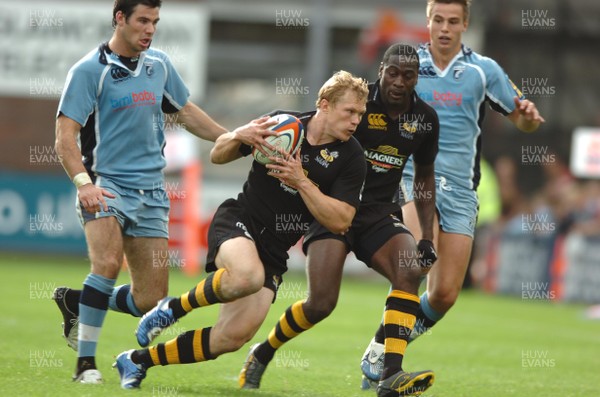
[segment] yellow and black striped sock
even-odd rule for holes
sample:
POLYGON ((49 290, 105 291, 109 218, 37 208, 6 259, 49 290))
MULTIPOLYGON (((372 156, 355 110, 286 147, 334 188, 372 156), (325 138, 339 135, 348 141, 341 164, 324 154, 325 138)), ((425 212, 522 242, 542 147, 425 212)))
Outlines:
POLYGON ((181 334, 176 338, 164 343, 160 343, 154 346, 145 349, 137 350, 132 353, 131 359, 136 364, 142 364, 147 368, 157 365, 183 364, 201 362, 213 359, 209 347, 209 343, 211 327, 190 331, 181 334))
POLYGON ((276 326, 271 331, 268 338, 253 352, 258 361, 266 365, 271 361, 277 349, 287 342, 301 333, 313 327, 313 324, 307 320, 303 308, 304 300, 295 303, 286 309, 285 313, 281 316, 276 326))
POLYGON ((384 315, 385 349, 384 369, 382 375, 383 380, 397 372, 402 370, 402 363, 409 337, 414 326, 420 301, 418 296, 397 290, 392 290, 387 298, 384 315))
POLYGON ((226 269, 218 269, 196 285, 193 289, 183 294, 179 298, 175 298, 169 301, 169 307, 173 310, 173 314, 176 319, 179 319, 189 312, 196 308, 210 305, 218 303, 222 303, 226 302, 221 295, 221 278, 226 269))

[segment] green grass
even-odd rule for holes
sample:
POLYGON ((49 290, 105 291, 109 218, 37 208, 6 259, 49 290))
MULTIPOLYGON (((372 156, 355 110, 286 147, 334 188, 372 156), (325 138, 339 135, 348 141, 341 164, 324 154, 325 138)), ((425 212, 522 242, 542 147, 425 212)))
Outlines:
MULTIPOLYGON (((2 332, 1 396, 225 396, 264 397, 287 396, 374 396, 372 392, 361 392, 358 362, 381 317, 381 309, 387 290, 386 284, 377 277, 369 280, 345 279, 337 309, 331 317, 282 349, 267 371, 260 391, 241 391, 237 389, 237 377, 248 347, 206 363, 153 368, 149 372, 140 392, 124 391, 119 388, 117 372, 110 368, 115 355, 124 350, 137 347, 133 333, 137 320, 129 315, 109 313, 102 332, 97 361, 106 381, 105 385, 95 386, 73 384, 70 380, 76 357, 61 338, 59 313, 50 297, 54 287, 62 285, 79 286, 89 269, 86 259, 33 257, 3 253, 0 261, 2 292, 0 325, 2 332)), ((598 396, 600 391, 600 323, 582 319, 583 306, 567 305, 494 296, 469 291, 464 293, 448 316, 428 334, 409 347, 405 363, 407 370, 432 369, 436 372, 436 383, 424 397, 489 397, 524 396, 565 397, 598 396), (538 358, 526 358, 527 353, 538 358)), ((304 295, 304 276, 288 275, 279 297, 255 340, 263 340, 283 310, 304 295)), ((164 341, 173 338, 177 333, 214 324, 218 307, 198 309, 158 339, 164 341)), ((170 294, 179 294, 191 288, 198 281, 173 271, 170 282, 170 294)), ((127 282, 128 276, 123 274, 118 282, 127 282)))

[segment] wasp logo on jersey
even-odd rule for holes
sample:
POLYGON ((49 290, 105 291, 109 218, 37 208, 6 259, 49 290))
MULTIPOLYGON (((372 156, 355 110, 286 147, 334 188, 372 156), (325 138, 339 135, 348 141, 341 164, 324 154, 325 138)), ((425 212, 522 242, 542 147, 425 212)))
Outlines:
POLYGON ((405 113, 400 116, 398 121, 399 123, 399 129, 400 135, 404 138, 409 140, 413 140, 415 136, 420 133, 424 133, 429 132, 433 130, 433 125, 431 121, 427 121, 428 119, 426 114, 422 113, 405 113))
POLYGON ((315 161, 321 165, 326 168, 328 168, 330 163, 331 163, 339 156, 339 152, 335 151, 331 152, 330 153, 328 149, 322 149, 319 154, 320 155, 315 158, 315 161))
POLYGON ((414 122, 405 122, 401 124, 401 127, 400 132, 401 136, 407 139, 412 140, 414 139, 414 135, 417 131, 418 127, 418 122, 416 121, 412 121, 414 122))
POLYGON ((368 122, 368 129, 387 130, 387 123, 384 119, 385 115, 384 114, 380 114, 370 113, 367 118, 368 122))
POLYGON ((401 168, 403 165, 405 160, 405 156, 400 155, 397 148, 387 145, 381 145, 375 149, 366 149, 364 153, 367 160, 370 163, 373 170, 378 173, 387 173, 390 169, 397 168, 401 168))
POLYGON ((417 122, 410 123, 404 122, 401 126, 400 132, 401 136, 407 139, 412 140, 414 139, 415 134, 417 130, 417 122))

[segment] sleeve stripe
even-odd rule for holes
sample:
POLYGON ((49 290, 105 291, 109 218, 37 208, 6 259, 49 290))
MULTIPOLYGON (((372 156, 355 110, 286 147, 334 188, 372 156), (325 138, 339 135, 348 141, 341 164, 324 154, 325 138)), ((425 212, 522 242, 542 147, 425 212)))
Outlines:
POLYGON ((165 91, 164 93, 164 97, 167 98, 167 99, 171 105, 177 109, 178 111, 182 109, 185 104, 181 105, 176 102, 170 95, 169 93, 165 91))

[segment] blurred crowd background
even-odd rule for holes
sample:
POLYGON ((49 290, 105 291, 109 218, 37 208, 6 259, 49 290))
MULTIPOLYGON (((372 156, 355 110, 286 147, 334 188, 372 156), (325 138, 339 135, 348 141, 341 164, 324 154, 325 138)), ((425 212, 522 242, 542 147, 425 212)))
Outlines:
MULTIPOLYGON (((523 134, 497 113, 488 110, 483 128, 482 158, 484 173, 479 191, 481 211, 467 286, 527 297, 600 303, 600 76, 596 70, 600 60, 600 3, 595 0, 474 0, 465 45, 497 60, 524 94, 536 103, 546 122, 535 134, 523 134)), ((389 44, 400 41, 416 45, 427 41, 425 0, 282 0, 244 0, 164 1, 154 45, 168 53, 188 84, 194 101, 230 130, 275 108, 305 110, 313 108, 318 88, 334 71, 344 69, 372 81, 376 79, 379 59, 389 44)), ((110 38, 112 1, 0 1, 0 256, 18 252, 85 255, 85 242, 74 211, 75 190, 64 173, 53 148, 55 113, 68 68, 92 48, 110 38)), ((172 247, 192 235, 201 266, 206 225, 219 202, 238 193, 249 169, 249 158, 223 166, 212 166, 207 159, 211 145, 182 133, 176 122, 166 119, 169 129, 167 185, 173 201, 172 247), (198 210, 191 215, 185 212, 194 206, 198 210), (193 205, 179 205, 193 199, 193 205)), ((292 251, 291 268, 302 268, 303 255, 297 250, 292 251)), ((367 272, 365 267, 350 259, 347 272, 367 272)))

